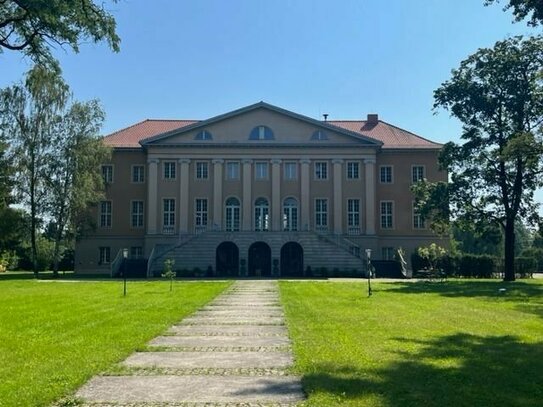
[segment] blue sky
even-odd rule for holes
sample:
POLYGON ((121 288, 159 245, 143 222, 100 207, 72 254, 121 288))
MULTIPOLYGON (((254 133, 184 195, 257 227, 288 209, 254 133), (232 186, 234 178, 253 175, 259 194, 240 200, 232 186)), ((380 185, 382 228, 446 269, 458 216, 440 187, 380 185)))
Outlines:
MULTIPOLYGON (((458 140, 460 125, 445 112, 433 115, 433 91, 450 76, 451 69, 458 66, 461 60, 481 47, 487 47, 511 35, 535 33, 524 22, 513 24, 511 15, 499 6, 483 7, 483 0, 385 0, 297 1, 224 0, 220 1, 122 0, 106 4, 116 18, 121 41, 121 53, 114 54, 104 45, 84 44, 79 55, 60 49, 54 54, 61 60, 64 75, 77 99, 99 98, 108 114, 102 131, 106 134, 147 118, 171 118, 204 119, 262 100, 314 118, 320 118, 322 113, 329 113, 329 119, 362 119, 369 113, 378 113, 382 119, 437 141, 458 140)), ((28 68, 28 63, 18 53, 6 52, 0 55, 0 88, 18 80, 28 68)))

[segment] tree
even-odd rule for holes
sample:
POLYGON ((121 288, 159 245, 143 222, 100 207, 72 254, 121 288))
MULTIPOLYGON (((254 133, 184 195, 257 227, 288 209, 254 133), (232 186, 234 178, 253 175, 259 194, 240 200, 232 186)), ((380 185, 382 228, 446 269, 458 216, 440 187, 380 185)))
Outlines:
POLYGON ((104 113, 97 100, 93 100, 87 103, 75 102, 55 121, 56 126, 52 141, 53 145, 47 164, 46 173, 50 175, 44 180, 48 190, 47 199, 47 211, 54 229, 52 234, 54 243, 53 268, 54 276, 58 275, 58 268, 61 256, 60 247, 68 229, 72 231, 71 236, 75 236, 76 220, 89 206, 98 202, 103 195, 103 183, 99 165, 110 158, 110 151, 97 136, 104 119, 104 113))
MULTIPOLYGON (((509 2, 504 8, 504 10, 512 9, 514 15, 517 22, 529 17, 528 25, 535 26, 543 24, 543 2, 540 0, 509 0, 509 2)), ((485 5, 489 5, 495 3, 499 3, 501 0, 485 0, 485 5)))
POLYGON ((28 72, 25 82, 0 91, 0 130, 3 138, 8 139, 15 175, 15 191, 18 196, 18 201, 27 207, 30 212, 30 232, 33 268, 36 275, 38 271, 37 254, 37 236, 40 217, 45 211, 46 196, 45 181, 49 176, 46 172, 48 159, 51 153, 55 124, 59 112, 63 108, 68 92, 67 87, 57 73, 38 66, 28 72))
POLYGON ((43 1, 3 0, 0 4, 0 53, 5 49, 23 52, 35 62, 46 65, 50 68, 59 68, 51 53, 51 48, 56 45, 61 46, 68 45, 77 54, 81 42, 90 40, 94 42, 106 41, 113 51, 118 52, 120 39, 116 33, 116 22, 112 15, 101 5, 97 4, 92 0, 51 0, 43 1))
POLYGON ((170 291, 172 291, 173 287, 173 281, 176 276, 176 272, 173 269, 174 263, 175 265, 175 260, 171 259, 166 259, 164 262, 164 270, 162 274, 162 277, 168 278, 170 281, 170 291))
MULTIPOLYGON (((440 154, 440 165, 450 173, 450 181, 446 186, 453 217, 477 227, 493 222, 501 226, 504 232, 505 280, 514 281, 515 223, 521 219, 533 222, 537 220, 537 206, 533 199, 535 189, 541 186, 543 146, 540 135, 543 118, 543 39, 539 37, 529 38, 516 37, 495 43, 493 48, 481 49, 461 63, 459 68, 452 71, 452 78, 444 83, 434 93, 436 109, 442 107, 463 123, 462 134, 463 144, 447 143, 440 154)), ((439 205, 428 200, 425 205, 439 210, 439 205)), ((447 215, 440 214, 442 219, 447 215)))

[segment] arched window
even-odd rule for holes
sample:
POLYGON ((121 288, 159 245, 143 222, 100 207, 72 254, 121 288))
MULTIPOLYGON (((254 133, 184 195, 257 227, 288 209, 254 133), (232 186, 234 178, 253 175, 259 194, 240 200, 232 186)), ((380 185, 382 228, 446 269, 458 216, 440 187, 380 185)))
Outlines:
POLYGON ((270 128, 266 126, 261 125, 252 129, 251 134, 250 132, 249 140, 273 140, 274 138, 273 132, 270 128))
POLYGON ((254 222, 256 231, 269 231, 269 205, 268 201, 264 198, 258 198, 255 202, 255 217, 254 222))
POLYGON ((227 199, 225 206, 225 227, 226 231, 240 231, 240 211, 241 207, 238 198, 232 197, 227 199))
POLYGON ((194 138, 194 140, 211 140, 213 139, 212 135, 209 131, 205 130, 203 130, 196 134, 196 135, 194 138))
POLYGON ((296 199, 292 198, 286 198, 283 203, 283 230, 288 231, 298 231, 298 203, 296 199))
POLYGON ((320 130, 318 130, 314 132, 311 137, 311 140, 328 140, 328 136, 327 135, 324 131, 320 130))

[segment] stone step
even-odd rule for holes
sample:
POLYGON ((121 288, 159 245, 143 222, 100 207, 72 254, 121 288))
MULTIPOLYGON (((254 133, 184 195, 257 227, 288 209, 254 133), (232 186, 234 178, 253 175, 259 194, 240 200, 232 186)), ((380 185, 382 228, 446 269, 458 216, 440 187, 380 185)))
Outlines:
POLYGON ((263 318, 274 317, 280 317, 284 314, 279 311, 275 311, 263 310, 256 308, 252 309, 243 310, 235 309, 224 309, 206 310, 202 310, 192 314, 195 317, 217 317, 221 316, 230 317, 244 317, 251 316, 263 318))
POLYGON ((286 346, 290 345, 289 339, 285 336, 263 336, 259 337, 241 336, 159 336, 149 343, 150 346, 165 346, 188 347, 240 347, 244 348, 257 347, 271 347, 286 346))
POLYGON ((205 324, 234 325, 241 324, 244 325, 284 325, 285 321, 283 317, 271 317, 267 318, 253 317, 211 317, 205 316, 203 317, 193 317, 185 318, 182 322, 182 324, 193 325, 205 324))
POLYGON ((290 366, 293 362, 292 355, 288 352, 256 352, 252 351, 238 352, 197 352, 191 351, 183 352, 168 351, 164 352, 137 352, 128 357, 122 364, 129 367, 146 367, 169 368, 278 368, 290 366))
POLYGON ((283 325, 218 325, 175 325, 170 328, 168 332, 179 335, 212 335, 245 336, 257 337, 262 336, 268 336, 287 335, 287 328, 283 325))
POLYGON ((88 403, 181 403, 238 403, 243 406, 254 402, 258 405, 267 404, 294 404, 304 399, 300 378, 287 376, 276 377, 270 376, 260 377, 238 376, 118 376, 113 377, 94 377, 76 393, 77 397, 88 403))

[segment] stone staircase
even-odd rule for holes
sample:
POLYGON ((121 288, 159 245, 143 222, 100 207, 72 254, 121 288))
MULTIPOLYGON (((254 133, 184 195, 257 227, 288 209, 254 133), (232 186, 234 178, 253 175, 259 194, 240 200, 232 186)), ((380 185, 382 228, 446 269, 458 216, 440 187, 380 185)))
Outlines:
POLYGON ((191 270, 197 267, 204 272, 211 266, 214 270, 216 266, 216 249, 219 244, 226 241, 235 243, 239 250, 239 258, 248 261, 248 251, 251 244, 258 241, 267 243, 271 249, 272 262, 275 259, 280 260, 281 247, 287 242, 297 242, 303 247, 304 271, 309 265, 314 272, 324 266, 329 272, 335 269, 343 270, 361 270, 364 266, 363 261, 357 256, 350 252, 349 244, 343 238, 332 235, 322 235, 312 232, 230 232, 208 231, 182 239, 180 243, 171 246, 157 245, 154 258, 150 259, 149 275, 160 275, 163 268, 164 259, 173 259, 177 270, 184 269, 191 270))

